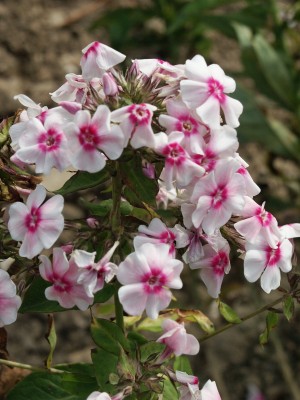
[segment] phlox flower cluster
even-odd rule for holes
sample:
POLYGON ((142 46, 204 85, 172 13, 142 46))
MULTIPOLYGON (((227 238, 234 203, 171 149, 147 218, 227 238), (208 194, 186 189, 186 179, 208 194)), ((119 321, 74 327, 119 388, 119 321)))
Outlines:
MULTIPOLYGON (((292 268, 293 244, 292 239, 300 236, 300 224, 279 226, 275 217, 252 198, 261 191, 247 171, 248 165, 238 154, 239 144, 236 131, 243 108, 241 103, 232 97, 237 84, 216 64, 208 65, 202 56, 198 55, 186 61, 184 65, 172 65, 165 61, 156 59, 133 60, 124 75, 116 66, 125 60, 125 55, 99 42, 94 42, 84 48, 80 64, 82 74, 67 73, 65 83, 50 95, 57 106, 50 109, 41 106, 24 95, 15 96, 27 109, 22 112, 17 123, 10 128, 11 147, 14 153, 10 160, 23 168, 34 165, 35 173, 48 175, 53 167, 60 171, 67 169, 96 173, 120 160, 126 165, 127 156, 136 154, 143 159, 144 178, 158 180, 157 207, 176 207, 180 210, 177 224, 168 227, 157 215, 146 225, 140 225, 126 235, 132 239, 131 249, 118 266, 110 261, 122 238, 117 236, 104 256, 96 262, 96 253, 77 248, 73 244, 54 248, 50 257, 40 253, 45 249, 50 249, 60 237, 64 228, 63 197, 55 194, 46 201, 46 189, 40 184, 30 193, 26 201, 13 203, 9 209, 8 229, 13 240, 20 242, 19 255, 31 259, 39 255, 39 273, 49 284, 44 294, 48 300, 56 301, 63 307, 85 310, 94 303, 94 295, 115 277, 121 286, 118 292, 119 300, 128 316, 140 316, 145 311, 149 318, 156 319, 161 311, 168 307, 173 297, 172 291, 183 288, 181 274, 185 264, 197 270, 211 297, 218 298, 224 277, 230 270, 230 243, 235 241, 244 259, 244 276, 250 282, 260 281, 262 289, 267 293, 280 287, 281 272, 288 273, 292 268)), ((162 324, 163 334, 156 340, 166 348, 156 361, 158 365, 174 355, 199 353, 199 343, 193 335, 187 333, 183 321, 167 319, 162 324)), ((197 378, 178 371, 169 377, 177 384, 181 400, 219 400, 220 396, 215 383, 209 380, 200 391, 197 378)), ((7 274, 0 270, 0 285, 4 287, 0 297, 0 326, 14 321, 20 302, 14 285, 7 274), (7 304, 6 311, 2 312, 2 304, 7 304)), ((117 400, 127 396, 123 392, 111 397, 107 392, 92 392, 87 400, 117 400)), ((101 229, 98 219, 88 218, 85 224, 92 230, 101 229)), ((121 185, 126 186, 127 180, 122 180, 121 185)))

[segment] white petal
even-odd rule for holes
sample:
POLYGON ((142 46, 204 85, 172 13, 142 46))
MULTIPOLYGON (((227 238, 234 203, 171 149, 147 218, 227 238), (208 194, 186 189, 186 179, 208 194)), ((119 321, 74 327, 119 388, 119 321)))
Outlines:
POLYGON ((144 290, 144 286, 141 282, 136 284, 132 284, 124 286, 120 288, 118 293, 120 301, 125 311, 130 315, 141 315, 145 309, 148 295, 144 290))
POLYGON ((261 277, 261 286, 263 290, 267 293, 270 293, 272 289, 273 290, 277 289, 280 285, 281 275, 280 276, 280 271, 278 267, 274 265, 275 266, 268 267, 266 268, 261 277))

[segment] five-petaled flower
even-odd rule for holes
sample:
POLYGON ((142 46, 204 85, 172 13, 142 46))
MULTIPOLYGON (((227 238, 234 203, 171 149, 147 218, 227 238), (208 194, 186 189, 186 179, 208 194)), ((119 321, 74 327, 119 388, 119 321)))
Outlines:
POLYGON ((27 200, 26 204, 19 202, 12 204, 9 209, 9 215, 8 228, 12 238, 17 241, 23 241, 19 251, 20 256, 31 259, 40 253, 44 249, 49 249, 55 242, 63 231, 64 225, 64 219, 62 215, 64 200, 61 195, 55 195, 43 204, 46 197, 46 190, 42 185, 38 185, 34 191, 32 191, 27 200))

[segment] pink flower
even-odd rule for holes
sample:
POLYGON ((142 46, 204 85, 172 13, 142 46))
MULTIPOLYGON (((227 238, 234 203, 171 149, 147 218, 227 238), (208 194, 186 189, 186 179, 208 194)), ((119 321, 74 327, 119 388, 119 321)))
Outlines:
POLYGON ((175 131, 181 132, 184 134, 184 138, 181 143, 184 148, 190 153, 202 153, 202 147, 204 143, 204 137, 209 131, 208 127, 204 125, 197 115, 193 115, 191 112, 181 100, 175 100, 171 99, 166 102, 166 106, 168 115, 161 114, 159 117, 159 122, 162 126, 166 128, 167 135, 175 131))
POLYGON ((46 119, 44 126, 39 119, 35 118, 27 122, 26 130, 27 134, 22 135, 19 141, 19 148, 15 155, 22 161, 28 164, 35 163, 36 165, 36 173, 42 173, 47 175, 51 172, 51 168, 55 167, 61 172, 67 168, 70 164, 67 152, 68 147, 66 138, 61 127, 51 119, 46 119))
POLYGON ((184 324, 180 324, 172 320, 168 319, 163 321, 162 325, 164 334, 157 339, 157 342, 162 343, 166 345, 166 350, 162 353, 161 358, 164 359, 174 353, 177 357, 183 354, 194 355, 198 353, 200 349, 199 341, 192 335, 187 333, 185 329, 184 324))
POLYGON ((202 400, 201 395, 201 393, 199 387, 199 381, 197 377, 196 376, 188 375, 187 373, 179 371, 175 371, 175 380, 181 384, 178 388, 178 390, 180 394, 179 400, 202 400))
POLYGON ((169 256, 169 246, 166 244, 155 245, 150 243, 145 243, 134 252, 128 255, 124 261, 120 263, 117 278, 123 286, 119 290, 119 298, 126 312, 131 315, 140 315, 145 309, 148 316, 153 319, 157 318, 159 311, 168 306, 171 300, 171 292, 168 288, 180 289, 182 286, 182 282, 179 276, 183 268, 183 263, 169 256))
POLYGON ((0 269, 0 327, 11 324, 16 321, 17 317, 17 312, 21 305, 21 299, 16 293, 16 287, 9 275, 6 271, 0 269))
POLYGON ((48 249, 54 244, 63 230, 64 226, 64 220, 62 213, 64 198, 60 195, 55 195, 43 204, 46 197, 46 189, 39 184, 34 191, 32 191, 27 200, 26 204, 19 202, 12 204, 9 209, 9 213, 10 217, 8 223, 8 228, 12 238, 17 241, 23 241, 19 251, 20 256, 31 259, 38 254, 44 248, 48 249))
POLYGON ((125 55, 121 53, 102 43, 96 41, 91 43, 82 50, 83 54, 80 64, 82 69, 82 75, 85 80, 89 81, 94 78, 97 77, 101 78, 105 72, 119 63, 123 62, 126 57, 125 55))
POLYGON ((243 106, 239 101, 228 96, 224 93, 230 93, 234 91, 236 86, 233 79, 225 75, 224 71, 217 65, 213 64, 208 66, 202 56, 197 55, 191 60, 187 60, 185 73, 188 79, 182 80, 180 84, 182 97, 185 104, 190 108, 195 109, 202 121, 210 127, 216 127, 220 125, 220 108, 224 112, 227 125, 234 127, 240 126, 238 119, 242 112, 243 106))
POLYGON ((266 239, 262 234, 258 234, 255 240, 251 243, 246 242, 246 253, 244 261, 244 272, 246 279, 250 282, 255 282, 260 278, 261 287, 266 293, 270 293, 273 290, 277 289, 280 285, 281 276, 280 271, 287 273, 292 269, 292 265, 291 260, 293 252, 293 246, 289 239, 285 238, 278 238, 275 247, 271 247, 266 239))
POLYGON ((241 214, 244 219, 234 224, 234 226, 238 233, 245 237, 247 241, 251 242, 255 241, 258 234, 261 234, 266 240, 271 247, 276 248, 277 246, 278 238, 280 234, 277 221, 273 215, 265 210, 264 207, 265 203, 260 206, 252 199, 248 197, 245 197, 246 202, 243 210, 241 214))
POLYGON ((81 310, 86 310, 93 302, 93 295, 87 293, 84 286, 77 283, 79 277, 80 271, 72 256, 69 262, 62 248, 53 248, 53 257, 52 264, 49 258, 43 255, 39 256, 39 260, 41 261, 39 268, 40 273, 43 279, 53 284, 45 290, 45 295, 47 299, 57 301, 63 308, 71 308, 76 306, 81 310))
POLYGON ((114 246, 96 263, 95 260, 96 252, 90 253, 83 250, 75 250, 73 254, 74 261, 80 269, 80 274, 78 278, 78 283, 83 284, 86 288, 87 292, 92 296, 96 292, 100 290, 104 287, 104 282, 110 282, 116 274, 117 270, 117 266, 109 261, 113 254, 116 248, 119 244, 119 242, 115 242, 114 246))
POLYGON ((154 218, 150 223, 148 228, 144 225, 140 225, 138 228, 139 233, 134 239, 134 244, 135 248, 139 247, 146 243, 152 243, 154 244, 165 243, 169 245, 169 252, 172 257, 176 256, 175 255, 175 245, 176 235, 172 229, 167 228, 165 224, 158 218, 154 218))
POLYGON ((117 126, 110 126, 110 111, 108 107, 104 105, 100 105, 93 116, 86 110, 78 111, 75 116, 75 120, 66 126, 65 130, 69 141, 70 149, 70 158, 74 167, 82 171, 97 172, 103 169, 106 163, 106 157, 113 160, 119 158, 123 150, 124 138, 121 129, 117 126))
POLYGON ((184 134, 181 132, 173 132, 168 136, 163 132, 156 135, 156 142, 155 151, 165 157, 165 166, 160 177, 165 182, 167 190, 171 190, 174 186, 181 188, 185 187, 192 182, 195 177, 201 177, 205 172, 204 168, 195 163, 183 146, 182 143, 184 139, 184 134))
POLYGON ((213 234, 216 229, 224 225, 231 217, 235 213, 240 213, 244 206, 245 201, 244 198, 245 189, 242 177, 236 173, 239 166, 234 160, 221 160, 215 170, 199 180, 195 187, 191 197, 191 201, 196 204, 196 208, 192 215, 192 221, 196 229, 201 225, 205 233, 209 235, 213 234))
POLYGON ((218 297, 221 290, 221 286, 225 273, 228 274, 230 267, 230 261, 229 256, 230 248, 228 243, 225 239, 220 236, 213 248, 210 244, 208 244, 203 246, 203 256, 197 261, 189 264, 192 269, 201 268, 200 276, 207 288, 209 295, 214 298, 218 297))
POLYGON ((201 400, 221 400, 220 394, 219 393, 215 382, 210 380, 208 380, 202 388, 201 391, 201 400))
POLYGON ((119 90, 116 82, 112 74, 110 73, 104 73, 103 78, 102 76, 103 90, 105 95, 108 96, 115 96, 118 94, 119 90))
POLYGON ((153 105, 147 104, 141 103, 143 104, 134 104, 127 106, 123 107, 112 112, 111 117, 113 122, 119 123, 125 137, 125 147, 128 143, 130 141, 131 146, 136 149, 145 146, 153 148, 155 143, 155 137, 151 125, 152 121, 153 113, 157 108, 153 105))

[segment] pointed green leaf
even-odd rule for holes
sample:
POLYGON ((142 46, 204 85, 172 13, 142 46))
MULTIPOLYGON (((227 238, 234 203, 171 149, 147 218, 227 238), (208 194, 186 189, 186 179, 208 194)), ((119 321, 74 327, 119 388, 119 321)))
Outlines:
POLYGON ((224 303, 220 301, 219 300, 218 306, 220 314, 221 314, 226 321, 230 323, 237 324, 242 322, 238 315, 237 314, 231 307, 224 303))
POLYGON ((98 388, 95 378, 88 375, 78 373, 76 374, 71 373, 53 374, 40 372, 38 373, 32 373, 26 377, 13 388, 9 393, 7 397, 7 400, 67 400, 86 400, 87 396, 98 388))
POLYGON ((141 361, 144 362, 154 359, 158 354, 162 353, 165 348, 165 346, 164 344, 152 341, 149 342, 145 344, 140 347, 141 357, 141 361))
POLYGON ((287 320, 290 321, 294 314, 295 308, 294 304, 294 300, 292 296, 289 296, 284 300, 283 305, 283 312, 287 320))
POLYGON ((186 373, 190 375, 193 375, 193 373, 190 362, 187 356, 182 355, 180 356, 175 358, 174 364, 173 365, 174 371, 181 371, 186 373))
POLYGON ((179 394, 174 385, 167 377, 163 377, 165 378, 163 384, 163 400, 176 400, 179 398, 179 394))
POLYGON ((98 319, 94 318, 91 327, 91 331, 92 337, 97 346, 103 349, 116 355, 120 354, 121 347, 128 351, 130 350, 130 346, 128 341, 125 336, 121 328, 115 323, 108 320, 102 319, 98 319))
POLYGON ((56 345, 57 341, 57 337, 55 327, 54 318, 52 314, 49 314, 48 317, 48 331, 45 337, 48 342, 50 346, 50 350, 47 358, 45 363, 47 368, 51 368, 52 363, 53 355, 56 345))
POLYGON ((106 168, 96 173, 90 173, 82 171, 77 172, 64 184, 62 188, 59 189, 54 193, 64 195, 76 192, 80 190, 88 189, 94 187, 103 183, 109 180, 110 176, 106 168))
POLYGON ((117 373, 118 356, 115 355, 102 349, 99 348, 92 351, 92 359, 94 367, 95 374, 98 384, 100 387, 101 391, 105 391, 109 392, 114 386, 109 382, 109 377, 111 373, 117 373))
POLYGON ((261 345, 263 345, 267 343, 272 329, 273 329, 277 326, 278 320, 279 318, 277 313, 272 311, 269 311, 266 317, 266 327, 264 331, 259 337, 259 341, 261 345))

